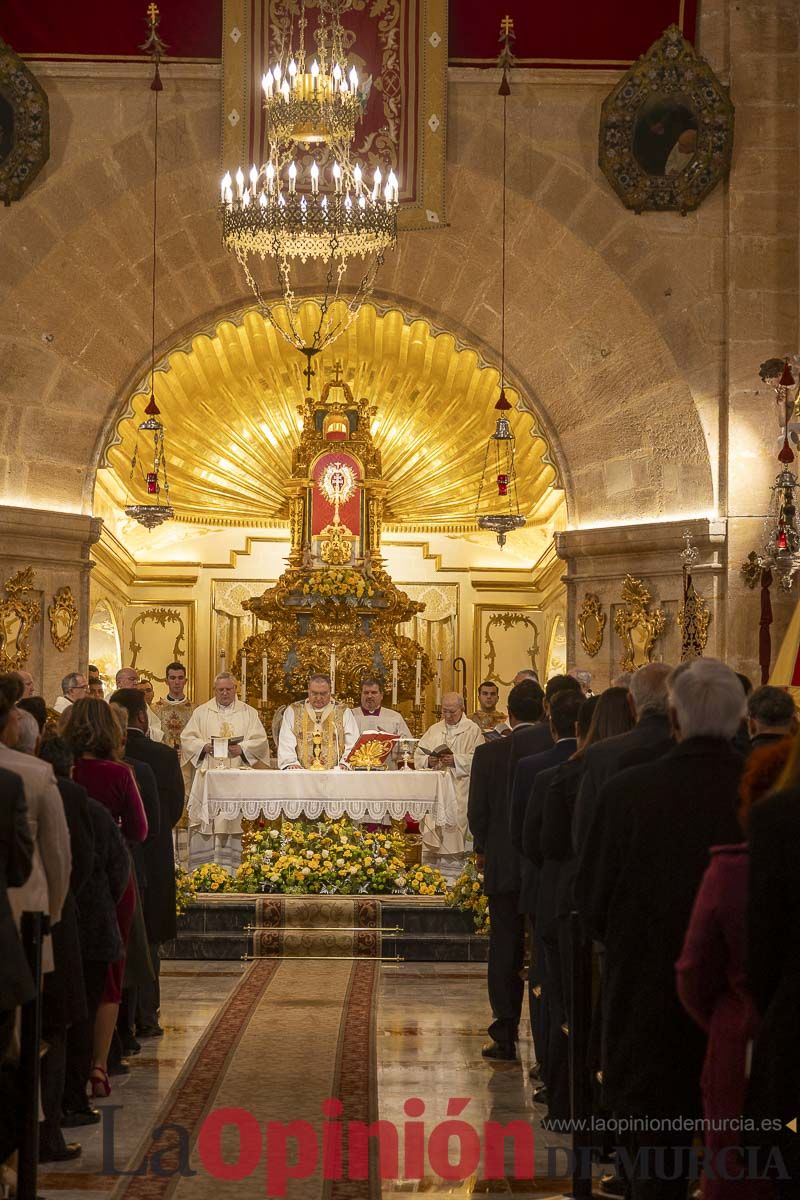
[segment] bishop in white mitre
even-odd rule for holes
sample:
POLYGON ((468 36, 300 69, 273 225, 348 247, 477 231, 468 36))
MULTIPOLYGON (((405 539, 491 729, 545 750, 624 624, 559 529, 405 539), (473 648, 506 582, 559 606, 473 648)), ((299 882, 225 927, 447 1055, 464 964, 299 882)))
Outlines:
POLYGON ((444 827, 434 835, 427 822, 423 828, 423 843, 443 855, 463 854, 471 842, 467 819, 467 809, 470 773, 475 749, 485 741, 482 730, 466 716, 462 696, 452 691, 442 697, 442 719, 429 727, 421 738, 415 754, 415 766, 419 769, 428 768, 447 771, 452 778, 457 798, 456 825, 444 827))
POLYGON ((236 680, 228 671, 215 677, 213 698, 195 709, 180 735, 182 762, 192 764, 196 769, 188 806, 189 842, 189 866, 191 871, 206 862, 214 862, 234 872, 241 861, 241 820, 218 817, 206 822, 201 821, 200 806, 205 773, 213 760, 212 738, 228 738, 229 765, 238 766, 270 765, 270 755, 267 734, 255 709, 236 698, 236 680))

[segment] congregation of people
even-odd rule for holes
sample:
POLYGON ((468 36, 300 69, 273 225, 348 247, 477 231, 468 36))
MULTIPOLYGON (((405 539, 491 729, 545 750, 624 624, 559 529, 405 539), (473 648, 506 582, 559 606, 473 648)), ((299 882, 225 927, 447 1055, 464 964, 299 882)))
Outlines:
MULTIPOLYGON (((793 699, 784 688, 758 687, 717 660, 699 659, 675 667, 650 663, 594 696, 586 672, 555 675, 542 687, 533 669, 518 672, 502 712, 496 683, 483 682, 472 715, 458 692, 442 695, 441 716, 415 740, 414 766, 449 772, 458 801, 456 825, 438 833, 437 851, 460 859, 473 848, 490 910, 488 997, 492 1015, 485 1059, 517 1063, 523 1011, 527 1011, 536 1056, 530 1071, 539 1113, 554 1123, 574 1116, 570 1067, 590 1077, 594 1116, 629 1122, 624 1139, 595 1137, 597 1155, 612 1160, 601 1187, 610 1195, 686 1200, 690 1150, 702 1130, 708 1199, 794 1197, 800 1170, 799 1136, 791 1130, 800 1097, 800 945, 796 880, 800 849, 800 737, 793 699), (594 977, 592 1029, 585 1061, 570 1063, 570 1013, 576 932, 594 977), (641 1150, 662 1150, 662 1172, 626 1171, 641 1150), (755 1147, 769 1179, 740 1180, 747 1147, 755 1147)), ((40 1162, 68 1161, 82 1152, 68 1131, 101 1119, 93 1099, 108 1096, 145 1039, 160 1037, 159 949, 176 936, 175 855, 183 843, 189 867, 233 855, 242 827, 236 822, 193 823, 185 804, 194 777, 212 765, 221 738, 228 763, 284 770, 342 767, 361 734, 372 731, 410 739, 403 715, 384 706, 382 681, 367 677, 355 708, 337 704, 327 674, 312 674, 306 696, 276 715, 274 763, 259 712, 237 697, 237 681, 229 671, 217 675, 211 700, 197 706, 186 697, 186 668, 174 662, 166 670, 167 694, 155 702, 151 683, 123 667, 108 698, 96 671, 66 675, 56 704, 47 705, 24 670, 0 677, 0 1164, 19 1142, 18 1009, 32 999, 34 985, 20 937, 21 913, 40 910, 50 919, 43 951, 40 1162)))
POLYGON ((6 1174, 1 1182, 13 1191, 13 1178, 5 1165, 20 1143, 24 1097, 31 1084, 20 1068, 20 1008, 36 997, 34 978, 22 938, 22 914, 43 913, 47 920, 42 953, 39 1153, 40 1163, 66 1162, 81 1155, 81 1145, 70 1131, 101 1121, 93 1100, 111 1095, 114 1078, 130 1073, 130 1057, 141 1052, 143 1039, 160 1038, 160 947, 176 936, 174 830, 184 811, 185 787, 179 754, 180 734, 173 721, 160 722, 157 711, 194 707, 185 698, 186 671, 181 663, 167 667, 168 696, 152 708, 153 686, 130 667, 117 672, 114 692, 106 698, 98 671, 69 673, 62 681, 61 694, 51 706, 34 692, 34 680, 26 670, 0 675, 0 1098, 0 1166, 6 1174))
POLYGON ((715 659, 694 659, 673 669, 662 663, 646 665, 594 696, 576 673, 549 678, 543 690, 533 672, 520 672, 508 697, 505 736, 487 741, 473 752, 467 815, 490 912, 488 997, 493 1017, 483 1055, 488 1061, 516 1062, 527 980, 527 1007, 535 1055, 530 1071, 537 1110, 553 1129, 567 1129, 575 1113, 571 1082, 587 1080, 595 1130, 625 1130, 621 1135, 594 1133, 593 1155, 609 1164, 599 1186, 604 1193, 642 1200, 687 1200, 695 1150, 703 1157, 702 1193, 709 1200, 780 1198, 800 1195, 800 1036, 800 902, 796 885, 800 860, 800 736, 793 698, 786 689, 764 685, 753 691, 750 681, 715 659), (574 955, 583 955, 593 982, 586 1056, 571 1060, 570 1018, 574 955))

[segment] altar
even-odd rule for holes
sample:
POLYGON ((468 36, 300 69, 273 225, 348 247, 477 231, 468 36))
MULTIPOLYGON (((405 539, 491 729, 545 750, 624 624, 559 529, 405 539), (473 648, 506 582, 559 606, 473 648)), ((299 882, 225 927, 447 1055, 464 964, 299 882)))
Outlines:
POLYGON ((260 816, 271 821, 284 817, 290 820, 347 817, 355 822, 387 823, 391 820, 401 820, 407 815, 420 824, 423 841, 438 841, 438 831, 458 825, 456 789, 448 772, 428 770, 371 771, 255 770, 245 768, 211 769, 196 773, 188 804, 189 825, 206 826, 216 818, 257 820, 260 816))

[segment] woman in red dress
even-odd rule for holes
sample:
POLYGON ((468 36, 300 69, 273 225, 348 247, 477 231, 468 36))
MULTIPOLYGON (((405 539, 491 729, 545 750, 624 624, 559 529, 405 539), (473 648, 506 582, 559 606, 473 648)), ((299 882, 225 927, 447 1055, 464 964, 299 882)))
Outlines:
MULTIPOLYGON (((121 755, 120 731, 106 702, 91 697, 74 703, 65 712, 61 731, 71 746, 75 757, 73 778, 86 788, 90 796, 104 805, 114 818, 128 843, 140 843, 146 838, 148 826, 142 800, 130 767, 117 760, 121 755)), ((104 990, 97 1012, 94 1029, 93 1063, 90 1081, 93 1096, 107 1096, 110 1092, 107 1070, 107 1060, 116 1022, 123 984, 125 954, 109 966, 104 990)), ((117 906, 116 913, 123 944, 126 948, 136 901, 135 877, 132 869, 128 884, 117 906)))

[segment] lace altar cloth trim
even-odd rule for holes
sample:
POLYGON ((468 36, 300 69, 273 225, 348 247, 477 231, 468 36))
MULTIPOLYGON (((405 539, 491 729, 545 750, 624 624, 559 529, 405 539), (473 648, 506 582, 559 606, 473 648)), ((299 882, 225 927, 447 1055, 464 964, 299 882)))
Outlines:
POLYGON ((197 772, 189 804, 189 824, 211 822, 215 817, 255 819, 262 814, 269 820, 280 817, 318 819, 324 815, 333 819, 346 816, 358 821, 381 821, 388 817, 401 819, 407 814, 419 822, 427 817, 434 828, 458 825, 456 790, 448 773, 429 771, 356 772, 266 771, 232 769, 197 772))

